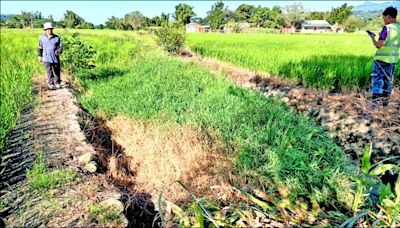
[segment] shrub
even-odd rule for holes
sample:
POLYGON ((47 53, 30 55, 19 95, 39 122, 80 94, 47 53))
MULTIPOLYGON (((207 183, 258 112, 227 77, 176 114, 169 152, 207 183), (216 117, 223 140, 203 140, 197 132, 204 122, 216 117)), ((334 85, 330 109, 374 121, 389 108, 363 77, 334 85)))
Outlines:
POLYGON ((157 35, 157 43, 170 53, 176 54, 177 52, 183 48, 185 42, 186 34, 184 29, 185 28, 178 25, 169 24, 165 24, 160 29, 155 31, 156 37, 157 35))
POLYGON ((93 47, 84 42, 80 40, 78 33, 74 33, 71 37, 65 37, 63 40, 63 53, 61 57, 62 59, 61 63, 64 69, 72 73, 76 72, 77 69, 90 69, 95 67, 94 63, 95 61, 96 52, 93 47))

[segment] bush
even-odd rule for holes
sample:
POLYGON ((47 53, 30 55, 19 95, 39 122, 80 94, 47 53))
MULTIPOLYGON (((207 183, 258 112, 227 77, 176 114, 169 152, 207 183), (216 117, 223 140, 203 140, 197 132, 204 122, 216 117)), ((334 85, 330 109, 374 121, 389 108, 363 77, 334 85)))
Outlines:
POLYGON ((157 37, 157 43, 170 53, 176 54, 177 52, 183 48, 185 41, 186 35, 184 27, 178 25, 166 24, 164 26, 159 29, 155 31, 155 33, 157 37))
POLYGON ((63 40, 63 53, 61 57, 61 63, 64 69, 71 73, 75 73, 77 69, 90 69, 96 67, 94 66, 96 52, 93 47, 82 41, 80 41, 78 33, 74 33, 71 37, 65 37, 63 40))

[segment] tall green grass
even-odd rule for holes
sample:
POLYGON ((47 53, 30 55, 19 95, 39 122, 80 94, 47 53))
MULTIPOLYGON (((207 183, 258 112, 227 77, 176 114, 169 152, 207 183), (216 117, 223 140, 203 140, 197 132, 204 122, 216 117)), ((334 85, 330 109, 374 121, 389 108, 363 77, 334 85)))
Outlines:
POLYGON ((29 102, 31 98, 31 80, 33 75, 39 71, 40 65, 37 61, 38 33, 30 31, 8 30, 2 29, 0 42, 1 58, 0 94, 0 152, 4 147, 6 135, 13 127, 23 106, 29 102))
MULTIPOLYGON (((193 63, 185 63, 161 53, 149 36, 140 35, 130 32, 90 31, 81 31, 81 39, 93 45, 97 51, 97 68, 90 70, 79 70, 76 75, 78 81, 83 85, 87 92, 80 95, 79 99, 84 107, 94 114, 101 112, 110 116, 125 115, 137 120, 150 121, 161 124, 177 124, 188 125, 200 131, 205 131, 215 136, 225 144, 226 152, 234 165, 236 175, 266 190, 272 194, 279 194, 281 188, 286 186, 289 192, 289 199, 293 202, 301 198, 305 200, 338 207, 345 207, 349 201, 348 194, 352 191, 348 185, 348 164, 345 154, 312 122, 301 116, 292 113, 284 104, 236 86, 220 75, 216 75, 193 63)), ((37 36, 41 33, 29 34, 25 32, 2 32, 1 41, 2 60, 1 107, 1 130, 5 132, 11 129, 18 111, 30 98, 30 81, 37 68, 42 68, 36 61, 37 36)), ((59 32, 60 36, 70 35, 75 31, 64 30, 59 32)), ((5 133, 1 134, 3 140, 5 133)))
MULTIPOLYGON (((300 197, 327 205, 344 206, 349 199, 343 196, 350 193, 346 170, 349 166, 344 153, 314 123, 301 116, 294 114, 283 104, 275 100, 268 99, 259 94, 237 87, 222 76, 212 74, 205 69, 193 63, 186 63, 161 54, 154 53, 150 55, 144 54, 132 61, 130 66, 123 59, 119 65, 116 61, 113 66, 99 64, 97 69, 80 72, 76 75, 89 91, 80 97, 81 104, 92 113, 105 113, 109 116, 125 115, 137 120, 149 121, 161 124, 181 124, 188 125, 200 131, 206 131, 216 136, 225 144, 226 152, 235 165, 235 174, 278 195, 278 188, 285 186, 289 189, 289 197, 293 202, 300 197)), ((111 46, 101 42, 105 37, 97 37, 97 44, 102 46, 104 52, 112 51, 111 46)), ((127 40, 124 46, 129 49, 142 44, 127 40)), ((119 59, 119 53, 114 58, 119 59)))
MULTIPOLYGON (((337 91, 342 90, 363 89, 369 86, 370 80, 370 73, 372 69, 373 57, 375 50, 368 35, 338 34, 262 34, 198 34, 189 34, 187 38, 188 45, 193 51, 205 56, 219 59, 251 70, 277 75, 296 80, 306 86, 337 91)), ((397 65, 395 74, 398 79, 400 72, 400 67, 397 65)))

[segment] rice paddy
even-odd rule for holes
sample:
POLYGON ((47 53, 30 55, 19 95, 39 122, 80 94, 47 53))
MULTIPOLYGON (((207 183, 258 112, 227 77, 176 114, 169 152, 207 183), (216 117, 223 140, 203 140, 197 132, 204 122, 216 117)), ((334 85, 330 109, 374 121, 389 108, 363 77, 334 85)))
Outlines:
MULTIPOLYGON (((215 58, 254 71, 283 77, 292 79, 305 86, 334 91, 353 90, 358 90, 365 89, 369 86, 370 80, 370 76, 375 50, 369 37, 365 34, 255 34, 206 34, 198 33, 188 35, 188 46, 195 52, 210 58, 215 58)), ((395 74, 398 79, 400 75, 400 68, 398 63, 395 74)))

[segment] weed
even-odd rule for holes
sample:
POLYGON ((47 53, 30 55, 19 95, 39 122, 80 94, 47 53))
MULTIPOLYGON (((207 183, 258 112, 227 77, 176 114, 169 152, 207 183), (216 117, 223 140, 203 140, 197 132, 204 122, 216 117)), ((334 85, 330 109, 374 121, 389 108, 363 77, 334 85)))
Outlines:
POLYGON ((355 217, 349 219, 340 226, 343 227, 352 227, 356 222, 361 221, 366 225, 374 227, 379 226, 391 226, 395 227, 400 225, 400 177, 398 177, 393 187, 390 183, 384 184, 380 182, 379 177, 385 174, 392 176, 398 175, 400 171, 399 165, 388 163, 383 163, 391 159, 389 158, 372 165, 370 161, 372 150, 372 143, 370 147, 365 149, 361 160, 362 164, 358 176, 353 177, 357 184, 357 189, 352 208, 355 217))
POLYGON ((76 175, 71 171, 57 169, 53 170, 48 170, 45 163, 44 154, 41 150, 38 154, 38 158, 35 162, 32 169, 25 171, 28 179, 28 183, 31 189, 41 192, 46 191, 60 184, 66 183, 75 179, 76 175))
POLYGON ((107 208, 106 208, 92 204, 88 206, 89 210, 89 212, 101 222, 104 223, 109 222, 118 224, 121 220, 121 214, 111 209, 107 208))
POLYGON ((5 206, 7 206, 5 202, 1 201, 0 202, 0 211, 5 208, 7 207, 5 206))

